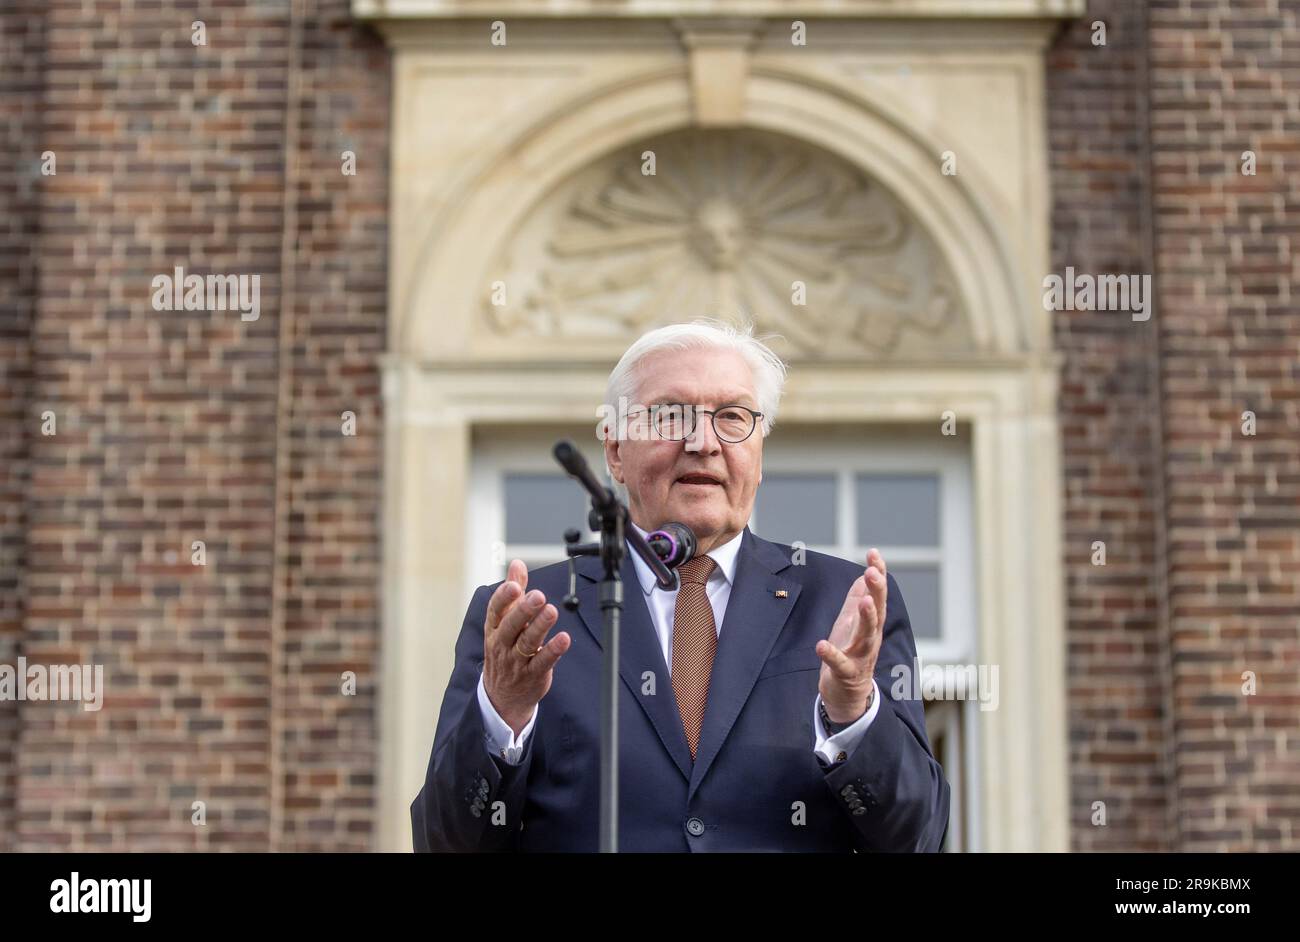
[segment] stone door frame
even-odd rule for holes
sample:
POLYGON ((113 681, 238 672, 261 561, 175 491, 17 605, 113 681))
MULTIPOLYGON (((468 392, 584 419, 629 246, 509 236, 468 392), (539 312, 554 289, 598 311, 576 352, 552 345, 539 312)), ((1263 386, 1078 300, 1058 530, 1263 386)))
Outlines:
POLYGON ((999 665, 1000 709, 980 713, 979 847, 988 850, 1067 850, 1069 825, 1060 446, 1056 403, 1058 366, 1039 286, 1049 267, 1049 204, 1044 137, 1042 55, 1053 26, 1033 5, 1010 3, 1029 19, 917 22, 850 20, 838 25, 831 51, 814 62, 763 41, 763 23, 675 19, 676 44, 662 22, 637 21, 639 58, 619 54, 627 24, 607 19, 532 24, 511 70, 548 77, 554 93, 525 113, 484 113, 490 128, 462 128, 475 145, 450 156, 429 147, 439 94, 494 56, 481 39, 488 21, 435 22, 416 0, 400 5, 415 12, 386 18, 359 0, 356 11, 375 16, 394 50, 389 352, 383 365, 386 429, 378 850, 410 849, 409 805, 421 785, 464 611, 462 559, 473 428, 518 421, 594 423, 606 376, 626 341, 568 339, 561 345, 510 342, 477 324, 486 285, 479 279, 514 226, 552 187, 616 147, 687 126, 754 127, 790 136, 833 152, 887 187, 936 241, 957 282, 975 339, 969 356, 869 363, 795 362, 782 409, 782 423, 853 422, 935 423, 950 411, 970 434, 976 517, 979 662, 999 665), (959 117, 992 86, 1012 97, 997 105, 1007 124, 996 136, 959 117), (919 98, 892 97, 890 70, 905 62, 919 98), (952 114, 943 124, 915 104, 936 97, 952 114), (955 177, 936 172, 941 153, 952 149, 961 163, 955 177), (602 23, 611 28, 610 50, 591 50, 602 23), (566 43, 582 43, 584 67, 567 68, 576 53, 566 43), (885 76, 864 81, 858 66, 885 76))

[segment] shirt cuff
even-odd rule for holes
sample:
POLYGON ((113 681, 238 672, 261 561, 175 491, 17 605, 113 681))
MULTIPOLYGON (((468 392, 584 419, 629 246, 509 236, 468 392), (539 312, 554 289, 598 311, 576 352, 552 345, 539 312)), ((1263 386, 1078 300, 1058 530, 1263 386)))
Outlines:
POLYGON ((820 717, 821 698, 819 693, 815 699, 814 708, 814 728, 816 736, 815 752, 826 760, 826 764, 834 764, 844 760, 852 753, 875 718, 879 708, 881 699, 879 690, 873 677, 873 691, 871 705, 865 714, 851 725, 833 736, 828 736, 820 717))
POLYGON ((482 673, 477 688, 477 697, 483 721, 485 746, 489 754, 503 759, 510 765, 518 765, 528 738, 536 721, 539 709, 536 705, 528 723, 516 739, 511 727, 502 719, 492 704, 486 692, 482 673))

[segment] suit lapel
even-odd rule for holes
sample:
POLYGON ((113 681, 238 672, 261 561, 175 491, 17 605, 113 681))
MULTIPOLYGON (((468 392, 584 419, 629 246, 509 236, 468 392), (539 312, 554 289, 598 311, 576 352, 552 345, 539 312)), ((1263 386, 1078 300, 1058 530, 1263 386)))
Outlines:
MULTIPOLYGON (((739 549, 736 570, 711 673, 708 698, 696 760, 692 763, 671 680, 629 550, 621 567, 624 590, 624 608, 620 636, 620 675, 627 690, 646 715, 668 753, 689 783, 688 802, 694 795, 736 721, 779 634, 799 597, 801 585, 777 574, 791 564, 783 552, 745 528, 739 549), (655 671, 656 695, 641 694, 643 672, 655 671), (784 590, 788 596, 778 599, 776 591, 784 590)), ((580 578, 577 588, 580 619, 603 650, 604 627, 598 599, 598 581, 603 571, 598 557, 582 557, 576 565, 580 578)))

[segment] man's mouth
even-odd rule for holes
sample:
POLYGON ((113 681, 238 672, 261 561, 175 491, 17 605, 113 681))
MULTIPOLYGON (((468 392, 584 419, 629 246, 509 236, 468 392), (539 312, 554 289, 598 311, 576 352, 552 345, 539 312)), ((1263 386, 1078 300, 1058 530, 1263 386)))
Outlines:
POLYGON ((721 486, 721 482, 718 478, 706 473, 689 473, 678 478, 675 483, 699 487, 721 486))

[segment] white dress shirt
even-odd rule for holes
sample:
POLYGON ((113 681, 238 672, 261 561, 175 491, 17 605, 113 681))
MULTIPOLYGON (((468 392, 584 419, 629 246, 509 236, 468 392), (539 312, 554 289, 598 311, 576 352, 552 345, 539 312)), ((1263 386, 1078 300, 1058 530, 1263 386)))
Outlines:
MULTIPOLYGON (((510 765, 518 764, 537 717, 540 704, 534 708, 533 715, 518 737, 496 711, 487 695, 481 674, 477 692, 485 733, 485 744, 489 753, 503 759, 510 765)), ((677 592, 657 589, 653 572, 637 554, 631 553, 669 674, 672 666, 671 644, 677 592)), ((873 678, 872 702, 868 711, 853 724, 833 736, 828 737, 820 718, 820 693, 813 703, 813 727, 816 737, 814 750, 832 764, 851 753, 876 716, 881 698, 873 678)), ((743 536, 743 531, 730 541, 706 553, 716 564, 705 586, 713 611, 716 630, 720 633, 735 576, 738 553, 743 536)), ((648 533, 633 523, 633 527, 644 538, 648 533)))

